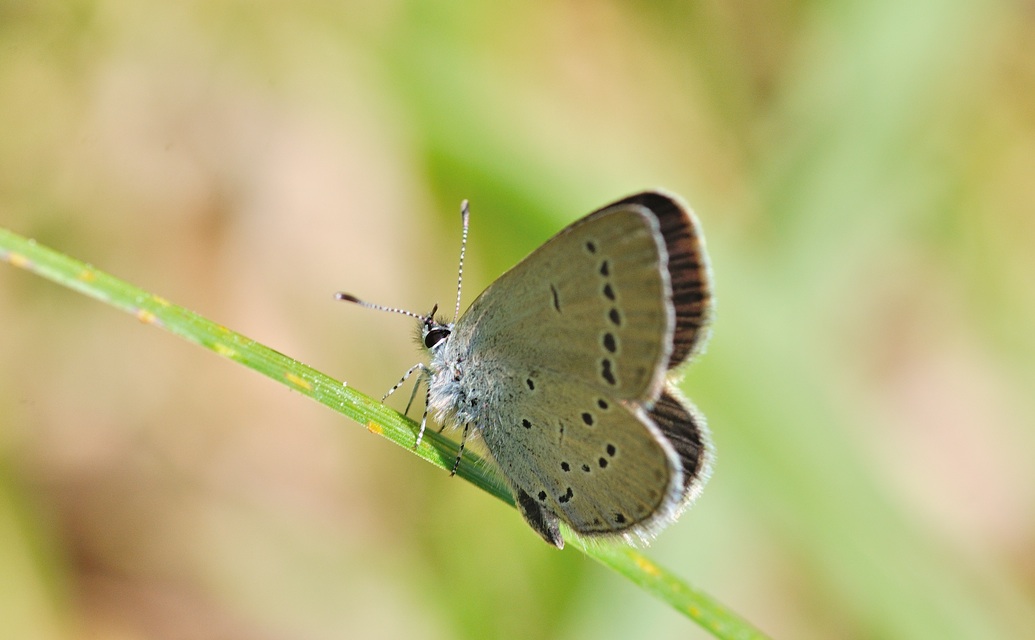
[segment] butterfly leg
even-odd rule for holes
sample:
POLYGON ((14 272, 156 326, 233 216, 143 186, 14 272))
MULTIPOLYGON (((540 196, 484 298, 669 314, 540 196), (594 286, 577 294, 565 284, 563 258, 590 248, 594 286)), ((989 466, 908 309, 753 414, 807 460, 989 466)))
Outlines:
MULTIPOLYGON (((422 363, 418 363, 409 369, 397 383, 382 396, 381 401, 383 403, 391 395, 400 388, 415 371, 420 370, 421 374, 418 378, 405 409, 404 415, 408 415, 422 378, 428 374, 428 367, 422 363)), ((426 426, 429 410, 428 406, 430 401, 430 389, 426 392, 425 407, 420 424, 420 426, 414 446, 415 450, 422 441, 426 426)))
POLYGON ((404 415, 408 415, 410 408, 419 388, 421 378, 419 377, 417 382, 415 383, 404 412, 404 415))
POLYGON ((401 387, 407 380, 411 376, 413 372, 419 369, 423 374, 427 372, 427 366, 422 363, 418 363, 409 369, 399 381, 382 396, 381 401, 383 403, 391 395, 401 387))
POLYGON ((458 452, 450 475, 452 476, 456 474, 464 451, 466 442, 469 432, 470 423, 465 423, 461 438, 458 452))
POLYGON ((425 432, 427 419, 429 410, 430 396, 430 389, 426 392, 425 407, 421 421, 420 426, 414 447, 416 449, 420 444, 425 432))

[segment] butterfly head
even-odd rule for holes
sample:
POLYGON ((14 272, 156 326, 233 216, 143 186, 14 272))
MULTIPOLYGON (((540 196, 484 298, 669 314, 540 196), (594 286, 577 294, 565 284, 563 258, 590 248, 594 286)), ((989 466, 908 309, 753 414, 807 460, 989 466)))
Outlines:
POLYGON ((453 323, 447 324, 435 319, 434 315, 439 305, 435 305, 430 313, 421 319, 420 330, 420 339, 425 348, 432 352, 445 345, 453 329, 453 323))

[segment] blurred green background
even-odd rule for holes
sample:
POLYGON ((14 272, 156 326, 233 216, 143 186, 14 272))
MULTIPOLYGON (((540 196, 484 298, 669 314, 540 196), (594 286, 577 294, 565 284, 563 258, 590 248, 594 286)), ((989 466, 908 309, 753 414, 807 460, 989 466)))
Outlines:
MULTIPOLYGON (((379 397, 418 357, 410 322, 334 302, 337 289, 420 312, 453 300, 461 198, 473 203, 465 301, 564 225, 610 200, 661 185, 685 196, 702 219, 712 255, 719 305, 711 348, 688 372, 681 386, 708 416, 719 454, 715 473, 699 504, 659 537, 648 554, 778 638, 1020 638, 1035 633, 1035 5, 1019 1, 727 2, 149 2, 0 0, 0 223, 194 310, 379 397)), ((506 506, 252 371, 27 273, 0 264, 0 638, 704 638, 703 630, 573 550, 551 550, 506 506)))

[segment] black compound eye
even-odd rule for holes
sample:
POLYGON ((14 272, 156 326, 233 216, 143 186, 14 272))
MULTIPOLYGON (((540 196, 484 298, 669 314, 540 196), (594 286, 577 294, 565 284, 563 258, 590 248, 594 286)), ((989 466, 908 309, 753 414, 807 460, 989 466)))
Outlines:
POLYGON ((430 349, 445 340, 451 333, 449 329, 441 328, 436 328, 428 331, 424 338, 424 343, 426 348, 430 349))

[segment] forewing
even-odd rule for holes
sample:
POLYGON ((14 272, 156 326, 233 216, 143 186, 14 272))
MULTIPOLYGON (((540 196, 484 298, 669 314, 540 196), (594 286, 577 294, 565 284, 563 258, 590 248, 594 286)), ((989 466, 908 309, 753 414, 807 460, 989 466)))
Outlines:
POLYGON ((667 254, 656 218, 640 204, 627 204, 603 209, 574 223, 519 263, 485 290, 458 322, 452 340, 470 341, 469 345, 456 345, 460 349, 531 371, 550 371, 617 398, 650 402, 660 393, 672 349, 675 315, 667 269, 667 254))

